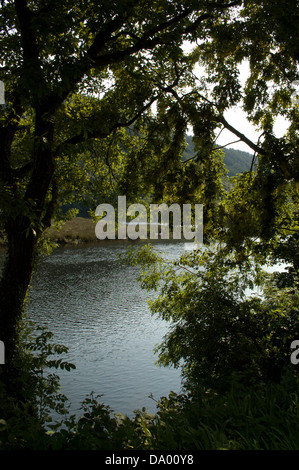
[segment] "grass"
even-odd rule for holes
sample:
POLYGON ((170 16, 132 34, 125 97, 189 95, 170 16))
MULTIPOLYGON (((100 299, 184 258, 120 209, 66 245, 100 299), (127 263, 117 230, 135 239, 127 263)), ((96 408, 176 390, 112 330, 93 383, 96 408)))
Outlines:
MULTIPOLYGON (((45 236, 50 238, 51 241, 60 244, 75 244, 91 242, 99 242, 95 235, 95 222, 91 219, 81 217, 77 217, 69 221, 66 221, 58 231, 54 226, 45 230, 45 236)), ((0 246, 5 247, 6 245, 6 241, 4 232, 0 232, 0 246)))
MULTIPOLYGON (((96 237, 95 233, 95 229, 96 223, 91 219, 80 217, 76 217, 69 221, 65 222, 63 226, 58 230, 53 227, 50 228, 45 231, 45 235, 49 237, 51 241, 60 244, 69 244, 92 243, 118 243, 117 234, 115 240, 100 240, 96 237)), ((129 240, 131 239, 123 240, 122 238, 121 242, 135 243, 143 240, 129 240)), ((172 235, 170 231, 170 239, 172 239, 172 235)), ((184 240, 183 234, 181 239, 184 240)), ((148 233, 148 237, 150 237, 149 232, 148 233)), ((162 240, 159 238, 160 242, 162 240)))
MULTIPOLYGON (((95 234, 95 229, 96 223, 90 218, 76 217, 71 220, 65 222, 60 229, 57 229, 53 226, 45 230, 45 236, 49 238, 51 242, 61 245, 69 244, 76 245, 84 243, 94 243, 98 244, 119 243, 116 233, 116 240, 99 240, 95 234)), ((0 246, 5 248, 6 244, 4 233, 0 233, 0 246)), ((143 240, 121 240, 122 243, 126 242, 131 243, 137 243, 143 240)), ((172 240, 172 234, 170 231, 170 240, 172 240)), ((184 239, 183 233, 182 236, 182 240, 189 241, 184 239)), ((148 231, 148 241, 150 236, 148 231)), ((160 238, 159 236, 159 241, 164 241, 160 238)), ((151 240, 153 243, 155 240, 151 240)))
POLYGON ((66 221, 62 227, 58 231, 55 227, 51 227, 45 231, 45 235, 49 237, 51 241, 55 242, 59 244, 73 243, 74 244, 90 242, 94 242, 98 241, 95 235, 95 222, 91 219, 81 217, 77 217, 69 221, 66 221))

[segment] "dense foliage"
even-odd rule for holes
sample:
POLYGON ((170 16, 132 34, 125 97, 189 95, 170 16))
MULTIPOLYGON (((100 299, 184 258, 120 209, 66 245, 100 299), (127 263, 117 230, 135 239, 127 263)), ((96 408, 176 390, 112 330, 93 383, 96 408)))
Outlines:
MULTIPOLYGON (((224 159, 224 163, 227 170, 227 176, 231 177, 249 170, 250 170, 252 166, 255 170, 256 165, 254 163, 255 158, 253 154, 248 152, 232 148, 223 148, 224 159)), ((195 149, 192 135, 186 135, 186 146, 185 150, 183 154, 183 160, 189 160, 194 159, 196 153, 195 149)))
POLYGON ((299 302, 298 293, 298 268, 294 269, 289 258, 287 270, 270 272, 265 271, 259 262, 249 259, 240 263, 230 254, 218 247, 185 253, 177 261, 167 261, 152 252, 145 254, 144 248, 130 254, 130 262, 138 260, 145 268, 141 278, 142 285, 149 289, 159 289, 160 295, 150 304, 152 312, 170 322, 170 329, 159 349, 159 360, 161 364, 181 367, 187 390, 199 386, 221 392, 228 390, 235 379, 248 386, 256 384, 280 383, 286 375, 294 373, 296 368, 290 361, 291 344, 299 330, 298 317, 299 302), (154 267, 149 268, 154 261, 154 267))
MULTIPOLYGON (((182 90, 193 82, 188 72, 197 61, 197 57, 184 52, 184 41, 195 41, 200 30, 206 35, 215 19, 225 20, 228 11, 240 2, 225 4, 222 0, 212 3, 189 0, 183 4, 166 0, 154 2, 129 0, 112 2, 74 2, 8 0, 1 2, 0 35, 1 58, 0 71, 5 87, 5 105, 1 106, 0 123, 0 203, 1 225, 7 240, 7 260, 0 284, 0 322, 1 338, 5 342, 7 365, 11 362, 14 352, 23 305, 44 231, 53 221, 61 219, 60 202, 71 202, 78 197, 93 201, 91 209, 95 207, 99 199, 107 202, 118 194, 126 194, 128 202, 149 194, 159 199, 165 196, 168 188, 180 187, 174 193, 182 196, 186 183, 181 189, 182 176, 190 177, 194 172, 195 165, 182 165, 181 160, 187 123, 180 106, 169 94, 170 89, 182 90), (152 114, 154 103, 158 113, 152 114)), ((196 178, 187 192, 189 199, 197 186, 196 178)))
POLYGON ((6 346, 6 365, 1 367, 0 415, 0 449, 146 448, 227 448, 298 448, 298 365, 290 363, 290 343, 298 337, 298 242, 299 218, 298 100, 294 99, 294 82, 298 77, 298 1, 196 0, 177 2, 166 0, 149 1, 122 0, 97 2, 42 0, 6 0, 1 2, 0 31, 0 78, 5 84, 6 105, 0 109, 0 204, 1 226, 7 240, 7 258, 0 282, 0 335, 6 346), (152 311, 170 322, 170 329, 159 349, 161 364, 181 367, 186 393, 179 397, 171 395, 161 401, 159 414, 151 418, 142 410, 132 419, 114 416, 92 396, 83 403, 83 418, 66 417, 61 427, 47 423, 49 412, 65 413, 66 400, 58 392, 58 379, 46 369, 74 367, 53 355, 65 352, 64 346, 47 345, 51 335, 44 331, 37 339, 21 338, 24 303, 46 227, 65 217, 60 205, 84 199, 94 208, 99 201, 111 202, 124 193, 128 202, 203 203, 204 207, 204 246, 171 263, 148 248, 129 254, 128 260, 146 268, 140 279, 145 288, 158 290, 159 295, 151 305, 152 311), (249 170, 225 182, 224 152, 217 146, 217 137, 226 128, 254 154, 249 170), (256 143, 226 120, 226 111, 240 105, 260 135, 256 143), (286 119, 289 125, 284 135, 278 138, 273 127, 278 116, 286 119), (186 134, 191 128, 193 137, 193 156, 186 159, 186 134), (262 268, 275 266, 279 261, 287 264, 286 272, 269 273, 262 268), (248 63, 248 75, 242 84, 239 66, 248 63))
POLYGON ((0 389, 0 406, 2 419, 0 421, 0 450, 171 450, 298 450, 299 423, 298 418, 299 389, 293 391, 287 382, 261 386, 240 385, 237 380, 232 383, 229 391, 220 393, 210 390, 198 388, 191 393, 179 395, 171 392, 168 397, 161 397, 156 415, 149 415, 145 409, 137 410, 131 419, 119 412, 115 413, 91 393, 82 402, 80 416, 69 415, 67 398, 60 393, 58 375, 51 371, 61 368, 71 369, 73 365, 64 361, 59 357, 67 350, 64 346, 51 343, 52 335, 47 329, 34 336, 28 326, 22 340, 22 353, 23 373, 15 383, 20 392, 18 399, 7 401, 7 396, 0 389))

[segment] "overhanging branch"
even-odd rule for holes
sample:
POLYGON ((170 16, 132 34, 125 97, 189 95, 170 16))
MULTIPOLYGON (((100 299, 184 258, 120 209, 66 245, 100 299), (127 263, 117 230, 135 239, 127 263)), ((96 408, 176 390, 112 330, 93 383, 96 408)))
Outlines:
POLYGON ((129 127, 140 118, 145 111, 150 108, 153 103, 159 98, 159 95, 156 95, 147 103, 130 119, 126 121, 122 122, 118 122, 113 125, 110 129, 104 132, 100 129, 95 129, 83 131, 75 136, 71 137, 59 145, 56 149, 55 153, 58 155, 63 146, 68 145, 75 145, 84 142, 89 139, 94 138, 104 139, 118 129, 125 128, 129 127))
MULTIPOLYGON (((245 143, 249 147, 256 153, 262 155, 267 155, 263 148, 256 144, 230 124, 227 121, 222 114, 217 115, 219 116, 214 116, 215 121, 221 123, 224 127, 224 128, 228 130, 236 136, 241 141, 245 143)), ((178 93, 174 90, 172 85, 165 87, 160 87, 163 91, 171 93, 178 102, 183 106, 184 104, 183 99, 179 97, 178 93)), ((191 94, 194 94, 208 103, 213 107, 217 108, 217 104, 211 101, 196 91, 197 92, 191 92, 191 94)))
POLYGON ((224 117, 224 116, 221 115, 217 117, 216 116, 216 120, 221 123, 222 123, 224 127, 235 135, 243 142, 251 148, 252 150, 258 154, 264 155, 266 154, 265 150, 253 142, 242 133, 235 128, 230 124, 228 123, 224 117))

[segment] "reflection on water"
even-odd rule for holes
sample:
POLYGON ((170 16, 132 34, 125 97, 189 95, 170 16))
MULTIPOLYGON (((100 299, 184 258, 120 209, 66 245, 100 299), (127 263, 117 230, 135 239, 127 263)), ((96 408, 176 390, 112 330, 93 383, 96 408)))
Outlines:
MULTIPOLYGON (((33 278, 30 300, 27 311, 28 317, 39 325, 46 326, 54 333, 54 342, 66 345, 70 349, 64 359, 76 364, 76 370, 59 372, 63 392, 72 403, 71 411, 75 412, 86 395, 92 391, 97 395, 102 394, 100 401, 108 405, 116 412, 120 411, 129 415, 136 409, 145 406, 149 412, 154 412, 156 408, 155 402, 149 395, 157 399, 173 390, 179 393, 181 386, 179 370, 157 367, 154 363, 156 359, 152 350, 167 331, 168 326, 164 321, 151 316, 147 303, 149 293, 141 289, 137 281, 138 268, 130 267, 120 263, 118 255, 125 252, 127 245, 115 244, 111 245, 60 248, 41 261, 38 269, 33 278)), ((157 250, 166 251, 168 257, 175 256, 184 249, 184 243, 155 244, 157 250)))
MULTIPOLYGON (((154 363, 157 358, 152 351, 155 345, 160 343, 163 336, 167 331, 168 325, 160 319, 151 316, 147 303, 149 293, 141 289, 136 279, 138 275, 138 268, 127 266, 119 262, 118 255, 126 251, 128 245, 117 243, 56 249, 52 254, 41 261, 33 279, 30 300, 27 310, 28 317, 39 325, 48 327, 54 334, 54 342, 66 345, 70 350, 64 358, 76 365, 76 370, 60 372, 62 390, 72 403, 71 411, 75 412, 84 398, 92 391, 103 395, 100 400, 115 410, 131 415, 135 409, 145 406, 149 412, 155 412, 155 402, 148 396, 152 393, 156 400, 173 390, 179 392, 181 387, 179 370, 157 367, 154 363)), ((168 257, 173 258, 186 249, 192 249, 192 243, 168 242, 155 244, 155 249, 165 252, 168 257)), ((3 253, 0 253, 0 266, 3 261, 3 253)), ((284 270, 286 266, 279 266, 279 270, 284 270)))

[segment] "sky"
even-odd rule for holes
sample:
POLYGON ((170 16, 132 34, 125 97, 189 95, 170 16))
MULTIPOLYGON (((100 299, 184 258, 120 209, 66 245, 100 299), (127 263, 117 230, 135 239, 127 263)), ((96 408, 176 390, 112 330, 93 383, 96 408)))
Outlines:
MULTIPOLYGON (((228 123, 255 143, 257 143, 261 132, 257 129, 249 122, 244 111, 240 107, 236 106, 223 114, 228 123)), ((252 153, 253 151, 248 145, 242 142, 234 142, 239 139, 228 130, 223 130, 217 140, 217 145, 222 146, 228 144, 227 148, 232 148, 252 153)), ((277 117, 274 127, 275 136, 282 137, 285 133, 288 127, 288 122, 282 117, 277 117)), ((248 63, 245 62, 240 65, 240 79, 242 86, 245 84, 249 71, 248 63)), ((195 68, 195 74, 199 77, 203 72, 203 70, 199 68, 195 68)))
MULTIPOLYGON (((261 133, 253 127, 251 123, 248 122, 246 115, 242 110, 236 107, 229 111, 224 114, 225 119, 234 127, 256 144, 261 133)), ((274 126, 274 130, 276 137, 282 137, 285 133, 288 127, 287 121, 282 117, 279 118, 278 117, 274 126)), ((235 135, 228 131, 224 129, 216 143, 220 146, 225 145, 238 139, 235 135)), ((242 142, 239 142, 228 145, 228 148, 232 148, 248 152, 253 153, 252 149, 248 147, 248 145, 242 142)))

